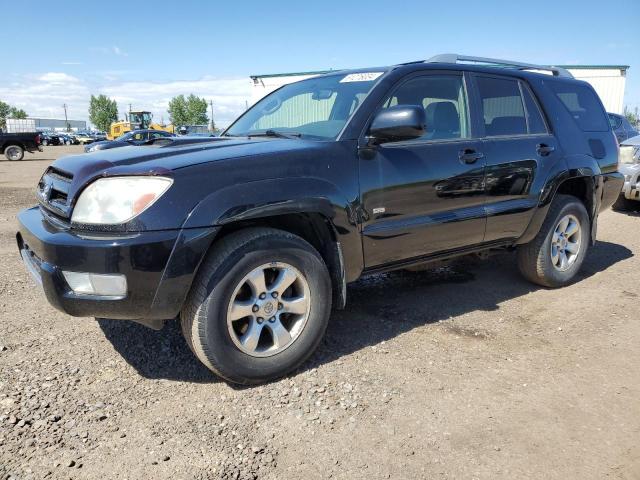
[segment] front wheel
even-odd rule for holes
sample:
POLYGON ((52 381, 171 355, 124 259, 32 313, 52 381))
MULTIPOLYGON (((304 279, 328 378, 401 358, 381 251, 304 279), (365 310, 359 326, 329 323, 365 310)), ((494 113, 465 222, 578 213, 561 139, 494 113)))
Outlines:
POLYGON ((567 195, 559 195, 553 200, 546 218, 537 236, 529 243, 518 247, 517 255, 519 268, 524 277, 534 283, 547 287, 555 288, 567 285, 572 281, 580 269, 586 255, 590 241, 590 221, 589 216, 582 202, 575 197, 567 195))
POLYGON ((325 331, 331 309, 331 293, 330 278, 325 264, 315 249, 301 238, 283 231, 264 228, 252 228, 230 234, 215 245, 200 268, 181 315, 182 330, 187 342, 199 360, 215 373, 231 382, 242 384, 252 384, 271 380, 283 376, 303 363, 317 347, 325 331))

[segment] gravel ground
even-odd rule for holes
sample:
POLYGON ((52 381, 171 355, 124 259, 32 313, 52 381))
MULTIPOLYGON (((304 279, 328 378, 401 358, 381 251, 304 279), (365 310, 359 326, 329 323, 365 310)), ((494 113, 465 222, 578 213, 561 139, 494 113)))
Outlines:
POLYGON ((640 270, 636 256, 640 249, 640 215, 607 212, 601 216, 599 241, 589 254, 579 282, 562 290, 545 290, 521 280, 510 253, 483 260, 466 260, 428 272, 400 272, 366 278, 348 287, 348 309, 333 314, 327 335, 318 352, 298 372, 278 382, 251 388, 236 388, 223 383, 197 363, 173 322, 158 332, 127 322, 68 317, 50 307, 23 269, 15 245, 15 214, 34 202, 33 186, 50 160, 61 154, 80 151, 79 147, 52 147, 21 162, 0 161, 0 251, 3 260, 0 266, 0 480, 56 478, 253 479, 442 479, 640 479, 640 328, 639 318, 640 270))

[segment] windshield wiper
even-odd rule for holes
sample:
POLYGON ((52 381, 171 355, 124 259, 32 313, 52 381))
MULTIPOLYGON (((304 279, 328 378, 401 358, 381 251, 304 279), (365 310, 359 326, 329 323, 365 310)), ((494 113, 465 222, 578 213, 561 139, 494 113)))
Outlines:
POLYGON ((249 133, 247 135, 248 138, 255 137, 263 136, 290 139, 295 138, 300 138, 303 134, 296 132, 280 132, 272 129, 268 129, 263 132, 249 133))

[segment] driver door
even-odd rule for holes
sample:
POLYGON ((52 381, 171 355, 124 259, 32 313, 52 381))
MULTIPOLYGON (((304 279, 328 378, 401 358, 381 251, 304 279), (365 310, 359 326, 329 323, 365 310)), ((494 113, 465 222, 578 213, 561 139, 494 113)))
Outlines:
POLYGON ((424 108, 427 118, 426 133, 417 139, 383 143, 375 146, 372 156, 360 159, 361 196, 364 212, 362 231, 365 267, 371 269, 416 260, 482 243, 485 231, 484 188, 485 162, 480 142, 472 133, 464 75, 460 72, 413 75, 399 84, 388 96, 381 108, 386 108, 396 105, 418 105, 424 108))

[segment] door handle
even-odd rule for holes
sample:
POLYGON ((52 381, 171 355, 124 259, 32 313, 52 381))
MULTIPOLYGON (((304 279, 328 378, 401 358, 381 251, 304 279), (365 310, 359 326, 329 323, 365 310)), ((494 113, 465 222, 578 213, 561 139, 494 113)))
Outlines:
POLYGON ((547 156, 553 152, 555 151, 555 147, 549 145, 543 144, 538 144, 537 147, 537 153, 541 156, 547 156))
POLYGON ((464 149, 459 152, 459 158, 463 163, 470 164, 474 163, 480 159, 484 158, 484 153, 478 152, 473 149, 464 149))

